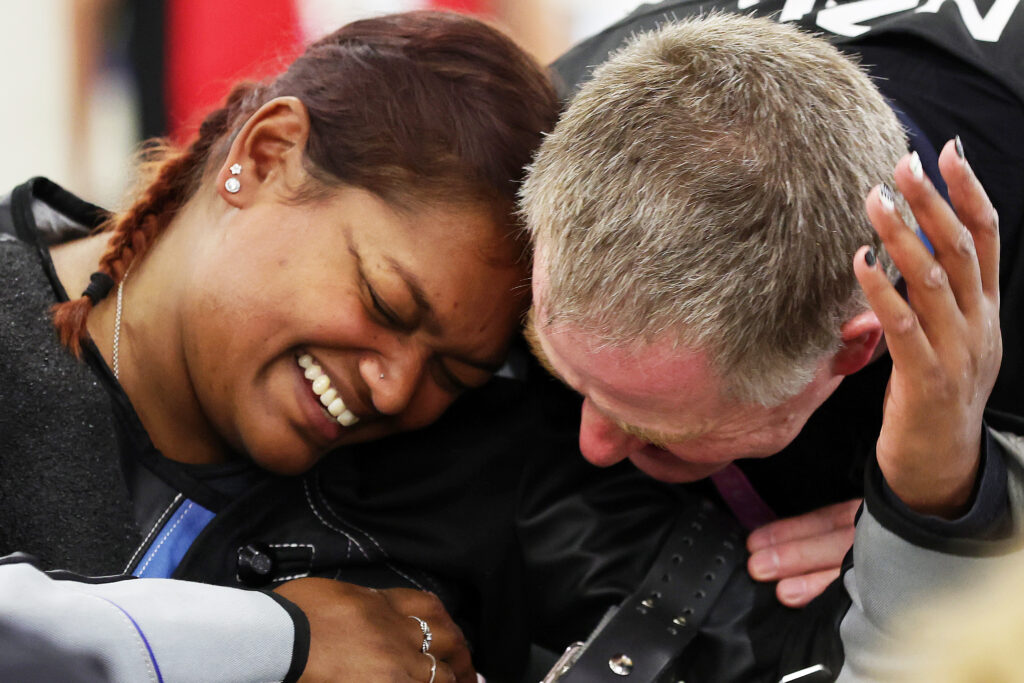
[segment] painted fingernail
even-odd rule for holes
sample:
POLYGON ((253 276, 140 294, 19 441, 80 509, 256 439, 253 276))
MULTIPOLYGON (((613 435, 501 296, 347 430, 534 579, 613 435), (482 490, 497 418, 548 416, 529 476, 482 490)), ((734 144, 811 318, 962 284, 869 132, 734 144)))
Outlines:
POLYGON ((896 198, 894 192, 887 184, 883 183, 879 189, 879 198, 884 208, 888 211, 894 211, 896 198))
POLYGON ((920 180, 923 176, 923 167, 918 153, 915 150, 910 157, 909 166, 910 169, 914 178, 920 180))
POLYGON ((864 254, 864 260, 868 267, 874 268, 877 260, 874 249, 869 247, 867 251, 864 254))
POLYGON ((955 146, 955 150, 957 155, 962 161, 965 157, 963 145, 959 135, 956 135, 954 140, 955 146))

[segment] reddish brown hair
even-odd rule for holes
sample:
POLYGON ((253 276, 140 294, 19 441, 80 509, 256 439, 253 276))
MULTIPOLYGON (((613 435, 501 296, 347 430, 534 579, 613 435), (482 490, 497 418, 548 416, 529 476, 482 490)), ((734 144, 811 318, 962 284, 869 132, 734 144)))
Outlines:
MULTIPOLYGON (((223 107, 211 113, 201 125, 197 138, 183 151, 161 144, 153 148, 156 160, 153 178, 125 213, 112 217, 103 228, 114 233, 97 269, 119 283, 130 264, 143 253, 226 154, 233 135, 260 106, 278 96, 295 96, 305 104, 311 121, 306 150, 307 168, 316 186, 305 188, 304 197, 341 184, 363 188, 398 206, 414 203, 488 202, 510 218, 524 168, 544 133, 554 126, 559 102, 544 72, 505 35, 477 20, 453 13, 413 12, 353 22, 312 44, 282 75, 265 84, 241 83, 232 90, 223 107)), ((55 306, 53 319, 64 344, 79 356, 92 303, 86 296, 55 306)))

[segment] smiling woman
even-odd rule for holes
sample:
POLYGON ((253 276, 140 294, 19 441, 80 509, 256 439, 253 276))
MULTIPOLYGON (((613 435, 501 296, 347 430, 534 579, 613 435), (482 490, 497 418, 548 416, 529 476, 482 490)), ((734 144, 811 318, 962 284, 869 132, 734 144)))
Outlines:
POLYGON ((193 145, 185 153, 164 152, 153 182, 129 212, 109 220, 103 233, 52 249, 57 275, 68 291, 84 291, 94 270, 118 283, 123 309, 87 296, 57 305, 55 319, 65 344, 78 355, 87 335, 113 367, 115 345, 123 351, 118 377, 157 447, 171 459, 216 463, 242 452, 276 472, 303 472, 330 447, 431 423, 463 387, 481 383, 503 354, 522 301, 511 293, 524 274, 509 215, 516 178, 554 110, 546 82, 524 56, 498 34, 468 20, 421 13, 353 24, 318 42, 284 74, 269 85, 238 85, 225 108, 211 114, 193 145), (308 408, 309 386, 293 389, 300 351, 312 355, 344 404, 347 426, 308 408), (513 60, 499 63, 474 34, 484 33, 513 60), (138 258, 129 286, 125 274, 138 258))
MULTIPOLYGON (((4 276, 19 288, 4 304, 4 316, 21 325, 0 335, 0 351, 13 362, 4 370, 0 411, 6 426, 0 464, 24 499, 43 469, 59 498, 74 490, 74 512, 0 495, 0 552, 26 550, 73 570, 110 573, 124 568, 138 576, 183 576, 182 564, 215 529, 231 531, 224 514, 273 474, 301 475, 332 449, 424 427, 437 420, 462 391, 484 385, 504 360, 526 302, 528 259, 512 210, 523 168, 557 113, 557 100, 542 70, 504 35, 478 21, 452 14, 420 12, 355 22, 316 42, 279 77, 266 83, 239 83, 222 108, 210 114, 187 150, 150 146, 144 168, 149 179, 125 213, 108 214, 40 178, 15 189, 0 218, 4 276), (46 315, 49 308, 65 351, 57 347, 46 315)), ((438 677, 450 668, 460 680, 472 680, 468 654, 455 627, 438 615, 433 622, 438 677)), ((419 627, 403 613, 401 596, 385 605, 403 619, 383 624, 379 607, 363 632, 413 639, 419 627)), ((426 658, 412 648, 400 658, 375 657, 378 666, 427 670, 426 658)), ((333 532, 337 530, 306 488, 308 509, 333 532)), ((281 591, 297 602, 312 594, 301 582, 281 591)), ((323 665, 314 622, 310 667, 323 665)), ((391 565, 374 539, 401 585, 424 585, 391 565)), ((344 600, 357 603, 381 599, 350 591, 344 600)), ((308 566, 282 578, 314 574, 308 566)), ((252 575, 239 563, 238 582, 252 575)), ((353 536, 340 532, 352 553, 353 536)))

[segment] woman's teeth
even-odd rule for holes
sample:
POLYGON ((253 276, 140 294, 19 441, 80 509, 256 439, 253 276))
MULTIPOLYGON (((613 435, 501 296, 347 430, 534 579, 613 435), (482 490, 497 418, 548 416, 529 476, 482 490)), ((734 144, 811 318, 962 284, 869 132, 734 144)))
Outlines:
POLYGON ((324 373, 322 369, 309 354, 303 354, 297 358, 298 365, 303 369, 305 378, 310 381, 312 390, 319 398, 327 413, 340 424, 345 427, 352 426, 360 419, 347 408, 335 389, 331 387, 330 378, 324 373))

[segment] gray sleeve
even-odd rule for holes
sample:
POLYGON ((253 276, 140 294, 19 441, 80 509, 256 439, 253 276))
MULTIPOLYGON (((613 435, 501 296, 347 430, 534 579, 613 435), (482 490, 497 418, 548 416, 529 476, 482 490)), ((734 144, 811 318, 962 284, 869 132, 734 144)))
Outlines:
POLYGON ((975 543, 971 553, 923 547, 910 541, 884 525, 873 511, 871 498, 867 500, 858 520, 852 563, 843 576, 843 584, 851 600, 851 605, 839 627, 845 658, 837 680, 846 683, 886 680, 913 670, 914 663, 900 650, 897 637, 900 620, 906 613, 938 595, 969 585, 980 573, 994 571, 1003 565, 1020 559, 1021 513, 1024 508, 1024 469, 1020 466, 1024 453, 1024 440, 1017 436, 993 432, 992 436, 1000 443, 1008 468, 1007 490, 1013 529, 1012 538, 987 544, 975 543))
POLYGON ((281 681, 287 675, 292 660, 295 629, 292 618, 280 604, 264 593, 165 579, 142 579, 97 583, 57 580, 26 563, 0 564, 0 615, 16 626, 45 638, 66 649, 90 654, 102 661, 114 682, 162 681, 169 683, 201 680, 210 682, 281 681))

